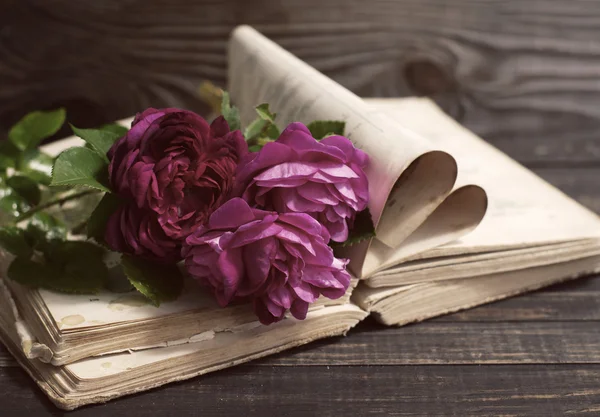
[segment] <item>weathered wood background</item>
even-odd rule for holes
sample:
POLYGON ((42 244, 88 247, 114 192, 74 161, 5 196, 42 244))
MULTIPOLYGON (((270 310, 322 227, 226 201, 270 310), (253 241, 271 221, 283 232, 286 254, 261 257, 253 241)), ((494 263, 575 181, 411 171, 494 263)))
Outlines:
MULTIPOLYGON (((139 0, 6 0, 0 3, 0 132, 29 110, 65 105, 74 124, 88 126, 126 116, 143 107, 171 105, 203 110, 194 90, 203 79, 225 84, 225 48, 229 30, 238 23, 251 23, 291 51, 363 96, 429 95, 463 123, 596 212, 600 209, 600 2, 580 0, 327 0, 231 1, 139 0)), ((600 277, 583 280, 400 329, 384 328, 370 321, 362 324, 345 338, 323 341, 263 360, 107 404, 77 411, 70 416, 149 415, 339 416, 344 415, 537 415, 541 416, 600 415, 600 277)), ((0 346, 0 416, 61 415, 0 346)))
POLYGON ((172 105, 202 110, 195 88, 205 78, 224 85, 226 74, 225 48, 229 31, 239 23, 251 24, 311 64, 361 95, 389 96, 416 94, 432 96, 453 116, 504 150, 515 139, 521 140, 519 159, 532 161, 534 154, 564 159, 580 150, 581 163, 600 158, 600 57, 600 2, 587 0, 277 0, 107 0, 85 1, 61 0, 4 0, 0 5, 0 133, 29 110, 65 105, 73 122, 89 126, 129 115, 144 107, 172 105), (561 152, 552 152, 549 146, 559 147, 561 152))

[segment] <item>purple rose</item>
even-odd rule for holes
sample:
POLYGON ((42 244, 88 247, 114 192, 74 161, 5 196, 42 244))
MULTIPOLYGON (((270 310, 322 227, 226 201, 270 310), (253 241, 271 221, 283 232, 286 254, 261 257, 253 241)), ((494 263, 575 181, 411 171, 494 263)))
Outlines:
POLYGON ((170 108, 160 110, 149 109, 136 116, 129 132, 115 143, 108 153, 110 161, 109 178, 111 187, 125 202, 129 207, 114 214, 110 224, 120 224, 121 229, 112 227, 107 228, 105 239, 109 242, 122 242, 112 248, 127 253, 139 254, 140 248, 149 249, 148 258, 158 252, 141 241, 142 237, 151 233, 153 242, 162 245, 170 240, 181 241, 206 221, 211 213, 230 197, 235 172, 239 161, 249 151, 240 131, 230 132, 227 122, 221 116, 210 125, 201 116, 189 111, 170 108), (122 221, 123 216, 133 217, 139 215, 143 217, 128 223, 122 221), (162 230, 160 237, 157 227, 162 230), (150 227, 143 230, 137 227, 150 227))
POLYGON ((332 249, 328 246, 329 234, 325 228, 311 216, 301 213, 280 214, 251 208, 242 198, 235 198, 227 202, 213 213, 206 225, 189 236, 184 243, 182 251, 188 273, 212 289, 220 305, 225 306, 236 300, 253 300, 255 312, 263 325, 282 320, 287 310, 297 319, 305 319, 309 305, 322 295, 333 300, 344 295, 350 283, 350 276, 345 269, 347 261, 335 258, 332 249))
POLYGON ((181 243, 167 236, 158 222, 156 213, 149 210, 139 209, 133 204, 119 206, 116 212, 111 215, 107 224, 105 239, 109 247, 115 251, 130 254, 162 263, 175 263, 181 259, 181 243))
POLYGON ((265 145, 258 153, 250 154, 241 162, 236 175, 236 193, 252 205, 281 213, 296 212, 310 214, 327 228, 332 240, 343 243, 348 237, 348 233, 357 212, 365 209, 368 201, 368 180, 363 170, 368 162, 368 156, 360 150, 356 149, 347 138, 340 136, 331 136, 318 141, 313 138, 307 127, 300 123, 291 123, 276 141, 265 145))

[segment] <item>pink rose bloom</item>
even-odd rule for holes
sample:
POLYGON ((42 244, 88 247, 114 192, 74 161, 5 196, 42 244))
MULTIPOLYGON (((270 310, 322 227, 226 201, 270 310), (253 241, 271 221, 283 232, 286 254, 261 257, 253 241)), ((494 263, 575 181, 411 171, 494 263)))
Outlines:
POLYGON ((188 237, 184 243, 182 253, 185 260, 185 267, 189 274, 212 289, 219 304, 223 307, 236 300, 253 300, 255 312, 264 325, 282 320, 287 310, 297 319, 305 319, 309 305, 321 295, 331 299, 336 299, 344 295, 350 283, 350 276, 344 268, 348 261, 335 258, 332 249, 328 246, 329 234, 325 228, 311 216, 301 213, 280 214, 251 208, 242 198, 234 198, 223 205, 212 214, 207 224, 188 237))
POLYGON ((134 206, 137 210, 127 207, 113 214, 104 239, 115 249, 126 253, 145 254, 151 258, 160 252, 143 237, 151 237, 152 242, 162 246, 171 241, 181 241, 206 221, 212 212, 230 197, 235 172, 239 161, 249 151, 240 131, 230 132, 227 122, 221 116, 210 125, 200 116, 190 111, 170 108, 161 110, 149 109, 136 116, 129 132, 108 150, 110 187, 124 200, 126 206, 134 206), (125 223, 124 216, 132 220, 125 223))
POLYGON ((236 194, 254 206, 283 213, 308 213, 324 225, 328 230, 332 240, 339 242, 345 241, 352 226, 356 213, 365 209, 368 201, 368 180, 363 170, 368 162, 368 156, 360 150, 356 149, 347 138, 340 136, 331 136, 318 141, 313 138, 307 127, 300 123, 292 123, 284 131, 277 140, 264 146, 259 152, 250 154, 241 162, 236 175, 236 194))

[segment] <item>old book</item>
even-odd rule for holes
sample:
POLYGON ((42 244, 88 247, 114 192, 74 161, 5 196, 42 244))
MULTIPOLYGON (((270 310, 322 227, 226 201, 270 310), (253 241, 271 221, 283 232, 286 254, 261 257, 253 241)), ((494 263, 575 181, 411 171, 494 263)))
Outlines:
POLYGON ((458 166, 458 182, 477 184, 487 191, 489 203, 485 217, 474 231, 454 241, 403 259, 400 264, 375 267, 374 273, 365 278, 353 296, 353 300, 386 324, 400 325, 421 320, 534 289, 559 281, 597 271, 600 253, 598 216, 585 208, 504 154, 482 140, 445 114, 429 99, 366 99, 376 113, 383 112, 405 127, 423 136, 436 146, 454 156, 458 166))
MULTIPOLYGON (((282 125, 295 121, 308 122, 317 119, 346 120, 347 136, 369 155, 370 210, 378 233, 375 239, 345 249, 357 287, 340 300, 318 300, 304 322, 289 318, 272 326, 261 326, 245 304, 221 309, 191 281, 179 299, 155 309, 135 294, 105 292, 92 297, 67 295, 26 288, 6 280, 0 287, 0 337, 29 373, 56 404, 65 409, 103 401, 233 365, 323 337, 344 334, 370 312, 387 324, 402 324, 476 305, 598 270, 600 263, 600 224, 597 217, 452 121, 430 102, 422 99, 362 100, 250 28, 241 26, 233 33, 229 47, 229 91, 245 123, 251 120, 254 106, 268 101, 282 125)), ((75 138, 52 144, 46 151, 55 153, 78 142, 75 138)))

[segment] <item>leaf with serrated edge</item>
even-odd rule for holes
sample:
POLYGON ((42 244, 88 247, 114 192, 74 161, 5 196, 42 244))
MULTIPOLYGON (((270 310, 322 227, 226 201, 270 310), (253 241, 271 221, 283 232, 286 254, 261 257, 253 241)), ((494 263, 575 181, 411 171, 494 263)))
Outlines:
POLYGON ((64 185, 79 186, 85 186, 107 192, 111 192, 107 185, 108 165, 104 159, 92 150, 84 147, 74 147, 66 150, 59 155, 56 160, 53 168, 51 186, 60 186, 64 185))
POLYGON ((327 136, 332 135, 338 135, 343 136, 345 129, 345 121, 314 121, 307 125, 307 127, 310 131, 312 135, 315 139, 320 140, 327 136))
POLYGON ((183 277, 180 271, 176 265, 162 265, 143 260, 127 255, 123 255, 121 259, 123 270, 131 283, 137 290, 151 301, 153 305, 158 307, 160 303, 176 299, 180 294, 183 287, 183 277))
POLYGON ((74 133, 88 144, 90 145, 92 149, 96 151, 107 163, 108 161, 107 153, 117 139, 121 138, 121 135, 113 132, 96 129, 81 129, 74 126, 70 125, 74 133))
POLYGON ((126 127, 115 123, 110 123, 112 124, 106 124, 97 129, 107 132, 111 132, 117 134, 121 137, 125 135, 130 130, 126 127))
POLYGON ((64 123, 66 116, 65 109, 61 108, 53 111, 37 111, 30 113, 17 122, 10 130, 8 136, 10 141, 20 150, 32 149, 38 146, 41 141, 55 134, 61 127, 64 123))

